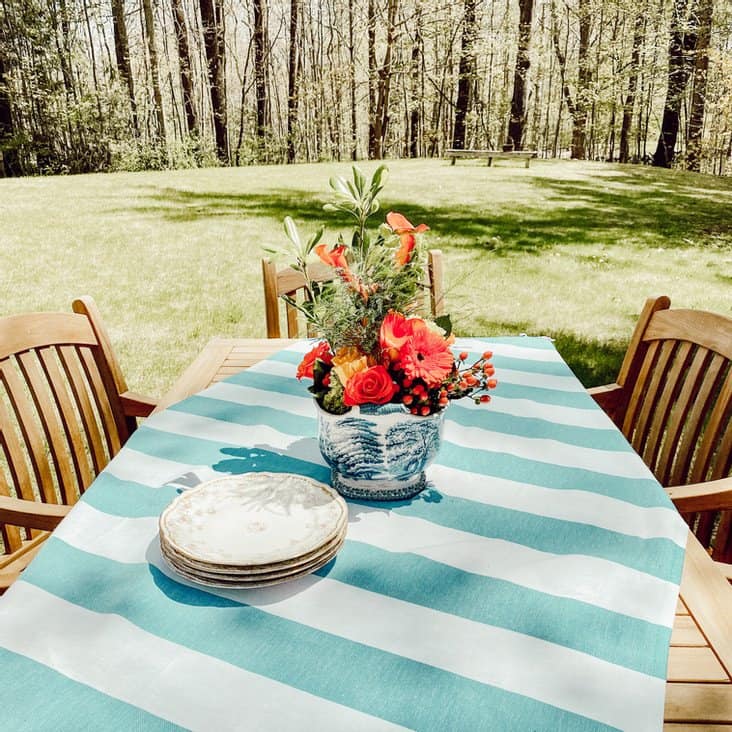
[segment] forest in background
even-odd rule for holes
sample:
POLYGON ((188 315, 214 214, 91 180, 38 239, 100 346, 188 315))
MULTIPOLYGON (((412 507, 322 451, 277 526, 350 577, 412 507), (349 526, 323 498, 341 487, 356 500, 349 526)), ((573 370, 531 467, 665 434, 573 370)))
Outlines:
POLYGON ((721 174, 729 173, 732 153, 732 2, 721 0, 0 0, 0 176, 225 165, 438 156, 448 148, 533 149, 541 156, 643 163, 721 174))

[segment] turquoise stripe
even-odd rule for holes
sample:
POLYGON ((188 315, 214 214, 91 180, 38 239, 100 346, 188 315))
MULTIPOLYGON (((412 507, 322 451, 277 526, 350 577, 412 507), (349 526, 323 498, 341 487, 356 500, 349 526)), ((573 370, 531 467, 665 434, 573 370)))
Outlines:
MULTIPOLYGON (((519 385, 501 382, 499 377, 499 384, 492 393, 503 398, 514 399, 526 399, 545 404, 583 409, 598 409, 596 402, 584 391, 568 392, 542 387, 519 385)), ((274 392, 280 396, 300 396, 307 395, 307 387, 310 383, 305 379, 301 382, 294 378, 257 371, 246 370, 227 378, 228 382, 240 385, 274 392)))
POLYGON ((492 410, 490 405, 476 409, 461 406, 461 402, 453 402, 447 411, 446 418, 465 427, 472 427, 504 433, 514 436, 549 439, 575 446, 585 447, 607 451, 614 451, 632 453, 632 449, 619 431, 613 427, 606 429, 589 429, 585 427, 559 424, 539 418, 518 416, 502 413, 492 410))
MULTIPOLYGON (((393 503, 378 504, 385 508, 426 519, 437 524, 487 537, 500 538, 548 552, 563 554, 578 553, 604 558, 670 581, 677 581, 684 551, 668 539, 640 539, 584 524, 554 519, 444 495, 434 489, 405 504, 393 503), (668 563, 668 552, 676 561, 668 563)), ((211 465, 223 474, 238 474, 251 471, 291 472, 306 475, 330 484, 329 468, 256 447, 223 446, 216 442, 162 432, 143 426, 133 435, 135 449, 157 457, 175 460, 182 459, 189 463, 211 465)), ((510 458, 511 476, 515 474, 517 458, 510 458)))
POLYGON ((413 729, 438 731, 492 729, 521 732, 534 728, 540 719, 543 728, 571 732, 609 729, 599 723, 526 697, 467 679, 456 674, 305 626, 173 581, 153 566, 120 564, 75 549, 51 537, 52 551, 41 552, 28 571, 26 579, 67 600, 97 612, 119 614, 143 629, 165 639, 315 695, 413 729), (146 598, 146 603, 129 603, 129 595, 146 598), (101 577, 106 585, 104 594, 95 589, 101 577))
POLYGON ((665 679, 670 629, 575 600, 553 596, 502 580, 474 574, 410 553, 391 552, 359 542, 348 540, 334 565, 322 571, 323 575, 350 585, 479 622, 515 631, 580 651, 639 672, 665 679))
POLYGON ((490 394, 509 399, 520 399, 529 400, 544 404, 582 409, 599 409, 592 397, 584 391, 562 391, 544 387, 512 384, 501 380, 497 373, 498 385, 490 394))
MULTIPOLYGON (((492 360, 497 369, 502 368, 534 373, 551 376, 573 376, 572 370, 562 361, 554 361, 536 360, 525 358, 495 354, 492 360)), ((269 356, 266 360, 281 363, 291 364, 294 368, 301 362, 303 354, 296 351, 283 350, 269 356)), ((468 356, 466 363, 472 365, 485 351, 467 350, 468 356)), ((453 347, 452 351, 458 354, 461 349, 457 347, 453 347)), ((296 372, 293 367, 293 377, 296 372)))
MULTIPOLYGON (((127 443, 131 448, 151 456, 193 465, 208 465, 214 470, 223 474, 240 474, 246 472, 260 472, 267 471, 295 473, 311 477, 322 482, 330 482, 330 469, 326 466, 299 459, 267 448, 261 445, 246 447, 224 444, 201 438, 193 438, 159 430, 143 425, 133 435, 127 443)), ((317 441, 312 437, 312 454, 317 455, 317 441)), ((252 433, 256 443, 256 433, 252 433)))
MULTIPOLYGON (((488 480, 493 476, 553 489, 585 490, 589 492, 616 498, 643 507, 671 507, 670 501, 653 477, 631 479, 582 469, 559 466, 496 452, 461 447, 443 440, 436 463, 477 474, 488 480)), ((266 450, 265 446, 247 447, 228 445, 200 438, 191 438, 159 430, 143 425, 132 436, 128 446, 150 455, 191 464, 206 464, 223 473, 241 473, 250 470, 274 470, 278 472, 302 472, 319 480, 328 480, 329 472, 326 467, 270 450, 266 450)), ((312 438, 303 438, 301 447, 306 453, 309 449, 314 461, 319 454, 314 434, 312 438), (307 439, 311 440, 311 447, 304 445, 307 439)), ((252 435, 256 442, 256 431, 252 435)), ((185 403, 179 409, 185 410, 185 403)))
POLYGON ((307 388, 309 384, 309 380, 304 380, 301 382, 294 378, 276 375, 258 371, 245 370, 234 375, 226 379, 227 382, 273 392, 276 392, 272 399, 281 399, 283 395, 298 396, 300 397, 308 395, 307 388))
POLYGON ((445 527, 492 539, 500 539, 546 552, 561 555, 577 554, 604 559, 673 583, 678 584, 684 559, 684 550, 669 539, 659 538, 645 539, 616 532, 587 524, 561 520, 488 504, 447 496, 433 488, 408 501, 388 503, 363 502, 363 505, 392 511, 397 514, 418 518, 445 527))
POLYGON ((0 726, 5 730, 21 730, 25 732, 72 731, 76 732, 104 730, 164 730, 168 731, 185 729, 67 677, 56 671, 21 655, 0 648, 0 692, 3 702, 0 706, 0 726))
POLYGON ((463 448, 443 440, 436 462, 444 466, 478 474, 488 482, 492 476, 547 488, 579 490, 615 498, 642 507, 671 507, 672 503, 649 472, 647 477, 631 478, 606 474, 583 469, 556 465, 489 450, 463 448))
POLYGON ((179 494, 179 490, 171 486, 153 487, 130 481, 120 479, 108 473, 104 472, 99 475, 90 488, 84 495, 84 501, 98 510, 114 515, 135 518, 159 516, 163 509, 179 494))
POLYGON ((257 427, 263 425, 270 427, 282 433, 297 436, 317 435, 317 419, 300 416, 283 410, 271 407, 242 405, 238 403, 207 396, 193 396, 180 403, 171 406, 169 411, 177 411, 245 426, 257 427))

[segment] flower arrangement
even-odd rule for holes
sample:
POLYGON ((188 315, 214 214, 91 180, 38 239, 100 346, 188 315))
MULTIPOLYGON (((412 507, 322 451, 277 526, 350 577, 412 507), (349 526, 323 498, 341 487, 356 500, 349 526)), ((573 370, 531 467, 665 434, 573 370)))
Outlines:
POLYGON ((329 182, 335 197, 323 209, 348 215, 356 222, 349 242, 341 236, 333 247, 320 242, 323 230, 303 242, 291 218, 285 218, 285 230, 297 254, 293 266, 305 279, 305 301, 287 300, 302 313, 319 340, 298 366, 297 377, 313 379, 310 389, 323 411, 341 415, 357 405, 401 403, 414 415, 427 416, 443 410, 452 400, 470 396, 477 404, 490 401, 489 391, 497 385, 489 350, 468 366, 468 353, 453 354, 454 341, 449 315, 430 320, 419 315, 424 303, 425 264, 419 237, 430 229, 424 224, 414 226, 400 213, 390 212, 374 235, 368 229, 369 220, 380 210, 378 198, 386 177, 386 166, 379 167, 369 182, 355 165, 352 180, 334 178, 329 182), (336 270, 337 278, 325 283, 311 280, 308 264, 313 254, 336 270))

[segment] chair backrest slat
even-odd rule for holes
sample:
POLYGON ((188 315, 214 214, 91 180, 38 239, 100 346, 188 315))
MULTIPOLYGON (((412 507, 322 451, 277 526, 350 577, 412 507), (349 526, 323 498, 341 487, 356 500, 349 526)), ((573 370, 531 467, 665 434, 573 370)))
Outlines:
POLYGON ((664 344, 664 349, 671 353, 671 357, 664 370, 668 370, 668 377, 663 378, 659 370, 659 378, 662 383, 659 397, 648 426, 648 434, 643 450, 644 461, 655 471, 659 469, 658 458, 662 445, 668 438, 668 431, 671 421, 671 416, 684 410, 684 406, 679 399, 688 369, 693 349, 692 344, 684 342, 677 344, 669 342, 664 344))
POLYGON ((74 487, 77 483, 71 460, 71 453, 60 418, 51 397, 50 386, 42 368, 40 360, 40 352, 33 350, 18 354, 18 361, 26 382, 29 386, 37 417, 44 434, 46 448, 50 453, 50 462, 54 469, 62 502, 70 504, 75 503, 77 496, 74 487))
POLYGON ((683 378, 683 383, 677 397, 675 407, 670 413, 663 445, 655 464, 652 468, 656 476, 663 485, 670 485, 672 463, 675 452, 678 448, 679 441, 689 412, 696 399, 697 392, 709 359, 708 353, 703 349, 695 349, 688 343, 691 357, 691 361, 683 378))
POLYGON ((47 456, 47 449, 41 427, 35 409, 29 396, 27 385, 20 377, 15 365, 6 360, 0 367, 0 378, 7 391, 7 395, 14 411, 14 415, 22 434, 23 442, 27 448, 27 454, 30 460, 34 481, 43 501, 49 503, 58 503, 55 484, 47 456))
POLYGON ((724 379, 714 399, 713 404, 703 428, 703 433, 694 460, 690 476, 690 482, 700 482, 713 479, 717 462, 724 463, 724 453, 721 448, 724 435, 730 431, 730 414, 732 410, 732 369, 729 364, 725 364, 725 372, 724 379))
POLYGON ((721 371, 724 366, 724 358, 715 353, 712 357, 697 391, 692 407, 685 422, 680 441, 677 449, 669 485, 679 485, 693 482, 691 467, 701 439, 704 427, 707 423, 718 392, 718 383, 721 371))
MULTIPOLYGON (((0 394, 0 444, 3 449, 3 454, 14 490, 15 496, 27 500, 36 500, 34 485, 26 450, 23 449, 22 436, 19 431, 19 426, 6 407, 5 401, 0 394)), ((2 383, 2 366, 0 366, 0 383, 2 383)))
POLYGON ((67 446, 70 451, 71 464, 74 472, 73 481, 63 485, 62 489, 70 504, 76 497, 75 493, 79 486, 87 486, 92 482, 93 478, 89 462, 86 443, 82 436, 82 430, 78 428, 79 422, 79 416, 74 407, 69 391, 69 380, 63 372, 59 364, 60 355, 56 349, 47 348, 40 351, 39 356, 51 390, 60 418, 61 428, 64 432, 67 446))
MULTIPOLYGON (((65 373, 69 381, 69 385, 80 417, 79 429, 83 430, 89 449, 95 474, 99 472, 105 467, 109 460, 109 455, 105 448, 105 442, 98 422, 98 418, 91 401, 86 382, 81 365, 80 354, 74 346, 63 346, 59 348, 60 359, 65 373)), ((86 483, 83 487, 85 489, 90 484, 86 483)))
MULTIPOLYGON (((23 537, 19 528, 2 523, 0 523, 0 538, 9 552, 16 551, 22 547, 23 537)), ((12 497, 9 488, 7 480, 4 475, 2 469, 0 469, 0 495, 12 497)))
POLYGON ((81 363, 96 407, 103 423, 103 430, 107 443, 107 449, 112 456, 117 453, 126 439, 126 426, 123 420, 116 419, 110 401, 104 374, 100 372, 97 361, 89 348, 81 347, 79 351, 81 363))

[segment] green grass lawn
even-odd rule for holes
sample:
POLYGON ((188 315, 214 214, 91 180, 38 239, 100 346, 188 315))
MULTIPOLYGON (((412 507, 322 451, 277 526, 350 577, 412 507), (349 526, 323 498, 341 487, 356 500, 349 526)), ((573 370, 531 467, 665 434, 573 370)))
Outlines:
MULTIPOLYGON (((491 335, 525 333, 550 336, 586 386, 612 380, 645 297, 668 293, 674 306, 708 309, 732 315, 732 180, 650 168, 561 161, 533 161, 530 170, 509 161, 489 167, 478 161, 406 160, 389 162, 390 176, 381 198, 384 209, 400 210, 414 223, 426 222, 431 228, 425 245, 445 251, 447 268, 447 306, 458 334, 491 335)), ((92 294, 101 309, 131 389, 161 395, 212 335, 258 337, 265 336, 260 267, 262 248, 285 244, 282 219, 289 213, 306 233, 322 222, 332 222, 326 241, 348 225, 323 212, 330 175, 349 175, 349 164, 322 164, 1 180, 0 315, 36 310, 68 310, 75 295, 92 294)), ((361 169, 370 173, 377 164, 364 162, 361 169)))

